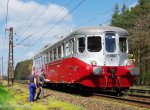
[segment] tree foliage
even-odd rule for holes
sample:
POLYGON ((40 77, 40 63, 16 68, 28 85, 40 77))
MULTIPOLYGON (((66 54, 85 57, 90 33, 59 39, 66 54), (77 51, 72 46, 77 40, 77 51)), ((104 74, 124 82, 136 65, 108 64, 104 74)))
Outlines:
MULTIPOLYGON (((127 7, 123 5, 122 12, 117 15, 117 17, 116 18, 116 14, 115 10, 114 13, 112 17, 111 25, 123 28, 128 30, 128 31, 130 35, 129 39, 130 43, 130 48, 131 46, 130 53, 131 51, 134 55, 136 60, 135 64, 140 68, 141 71, 140 84, 141 82, 146 83, 143 79, 146 77, 144 76, 150 77, 150 65, 149 67, 150 61, 150 0, 139 0, 137 5, 130 9, 124 7, 127 7)), ((116 6, 115 7, 116 9, 116 6)))
POLYGON ((15 79, 24 80, 26 80, 27 79, 29 74, 31 73, 32 67, 32 60, 27 60, 17 63, 15 70, 15 79))

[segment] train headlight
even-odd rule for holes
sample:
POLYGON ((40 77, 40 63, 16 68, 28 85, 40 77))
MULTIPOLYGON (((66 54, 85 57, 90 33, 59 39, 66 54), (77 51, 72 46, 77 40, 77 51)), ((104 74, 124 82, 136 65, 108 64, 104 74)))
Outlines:
POLYGON ((103 71, 102 67, 93 67, 93 74, 96 75, 100 75, 104 72, 103 71))
POLYGON ((96 61, 92 61, 91 64, 92 66, 96 66, 97 64, 97 62, 96 61))
POLYGON ((136 67, 132 67, 131 69, 130 67, 130 74, 133 75, 139 75, 140 73, 140 69, 136 67))

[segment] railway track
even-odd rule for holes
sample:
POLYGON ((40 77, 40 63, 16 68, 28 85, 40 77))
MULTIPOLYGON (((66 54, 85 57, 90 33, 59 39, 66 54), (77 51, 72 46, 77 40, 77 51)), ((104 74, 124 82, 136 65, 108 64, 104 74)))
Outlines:
POLYGON ((129 89, 130 92, 143 93, 145 93, 150 94, 150 90, 137 89, 129 89))
POLYGON ((135 95, 131 95, 119 97, 110 95, 107 95, 95 93, 94 92, 93 97, 99 98, 100 97, 104 97, 104 98, 116 100, 116 101, 126 103, 132 105, 134 105, 146 108, 150 108, 150 97, 149 96, 147 97, 148 96, 135 95))

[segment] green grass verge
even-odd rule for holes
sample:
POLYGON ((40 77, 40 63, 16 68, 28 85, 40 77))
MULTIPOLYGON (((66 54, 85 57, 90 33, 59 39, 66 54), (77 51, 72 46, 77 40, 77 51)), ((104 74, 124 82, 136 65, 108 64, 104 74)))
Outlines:
POLYGON ((14 85, 14 86, 7 88, 3 86, 0 86, 0 110, 52 110, 50 109, 59 110, 82 110, 84 109, 80 106, 77 106, 67 102, 63 102, 55 99, 55 98, 50 97, 46 97, 44 100, 44 102, 42 102, 42 99, 39 99, 39 100, 32 103, 29 102, 29 93, 28 88, 17 86, 19 85, 14 85), (17 88, 21 89, 21 92, 18 91, 17 88))
POLYGON ((11 94, 7 88, 1 85, 0 86, 0 110, 14 110, 14 107, 10 106, 11 102, 12 100, 13 102, 13 96, 12 98, 11 94))

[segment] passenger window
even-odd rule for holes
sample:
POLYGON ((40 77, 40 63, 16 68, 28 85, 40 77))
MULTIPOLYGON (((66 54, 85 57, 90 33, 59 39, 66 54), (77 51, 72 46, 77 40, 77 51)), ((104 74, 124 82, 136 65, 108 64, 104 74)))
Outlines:
POLYGON ((83 53, 85 49, 85 38, 83 37, 79 38, 78 39, 78 51, 81 53, 83 53))
POLYGON ((65 51, 67 57, 69 54, 69 43, 67 42, 65 46, 65 51))
POLYGON ((61 58, 61 46, 59 46, 58 49, 58 58, 61 58))
POLYGON ((51 51, 48 52, 49 62, 51 61, 50 58, 50 54, 51 56, 50 52, 51 51))
POLYGON ((101 50, 102 46, 101 41, 101 37, 96 36, 98 37, 93 36, 95 37, 88 37, 88 47, 87 47, 89 52, 99 52, 101 50))
POLYGON ((126 53, 127 51, 127 43, 126 45, 127 38, 123 37, 120 37, 119 39, 119 43, 120 51, 126 53))
POLYGON ((46 52, 46 61, 48 64, 49 60, 49 54, 50 53, 46 52))
POLYGON ((62 52, 61 57, 63 57, 65 56, 65 47, 63 42, 61 46, 62 50, 61 48, 62 51, 61 54, 62 52))
POLYGON ((56 49, 57 48, 53 49, 54 55, 54 60, 58 59, 57 58, 57 54, 56 49))
POLYGON ((44 59, 43 64, 45 64, 46 60, 45 55, 45 53, 43 59, 44 59))
POLYGON ((69 54, 73 54, 74 52, 74 40, 72 38, 69 43, 69 54))
POLYGON ((51 62, 53 58, 52 51, 50 51, 50 60, 51 62))

